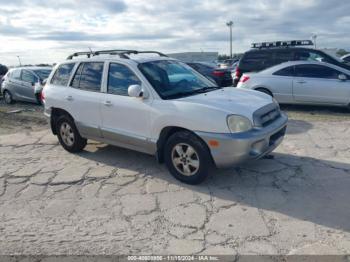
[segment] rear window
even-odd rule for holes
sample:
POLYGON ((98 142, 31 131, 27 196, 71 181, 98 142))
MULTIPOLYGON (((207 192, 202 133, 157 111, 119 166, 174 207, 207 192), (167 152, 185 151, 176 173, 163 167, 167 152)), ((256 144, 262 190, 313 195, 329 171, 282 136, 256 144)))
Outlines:
POLYGON ((51 81, 51 84, 56 85, 67 86, 70 76, 75 65, 75 63, 69 63, 67 64, 63 64, 59 66, 54 75, 51 81))

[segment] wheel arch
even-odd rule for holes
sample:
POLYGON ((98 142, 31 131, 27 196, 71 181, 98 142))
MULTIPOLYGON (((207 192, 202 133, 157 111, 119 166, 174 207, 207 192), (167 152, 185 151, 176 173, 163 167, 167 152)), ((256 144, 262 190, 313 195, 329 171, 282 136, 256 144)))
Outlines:
POLYGON ((163 163, 164 161, 164 147, 166 143, 166 142, 170 136, 178 132, 185 131, 190 133, 197 137, 200 141, 202 141, 207 148, 210 154, 211 158, 212 158, 211 152, 206 142, 199 136, 194 132, 191 130, 182 127, 176 126, 167 126, 162 129, 159 135, 159 137, 156 144, 157 145, 157 149, 156 156, 159 163, 163 163))
POLYGON ((273 97, 273 92, 270 90, 271 89, 265 86, 259 86, 255 87, 252 89, 256 91, 265 90, 273 97))
POLYGON ((74 121, 74 119, 71 115, 70 113, 63 109, 59 108, 51 108, 50 126, 51 126, 52 133, 57 136, 56 123, 60 116, 65 115, 69 117, 74 121))

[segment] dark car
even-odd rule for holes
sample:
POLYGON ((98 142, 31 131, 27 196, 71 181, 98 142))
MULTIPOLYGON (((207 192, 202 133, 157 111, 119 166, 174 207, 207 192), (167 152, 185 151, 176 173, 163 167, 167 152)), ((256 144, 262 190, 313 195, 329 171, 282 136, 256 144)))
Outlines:
POLYGON ((5 66, 1 64, 0 65, 0 86, 4 79, 3 78, 6 74, 8 72, 8 68, 5 66))
POLYGON ((320 50, 299 46, 312 45, 312 42, 308 40, 296 40, 294 41, 289 41, 269 42, 256 44, 252 44, 253 48, 245 53, 240 60, 237 66, 233 77, 234 79, 234 86, 236 86, 240 79, 243 73, 260 71, 281 63, 291 61, 313 61, 324 62, 338 66, 348 70, 350 70, 350 66, 343 61, 332 56, 320 50))
POLYGON ((215 80, 216 83, 221 87, 232 86, 232 83, 233 84, 231 71, 228 69, 218 68, 213 65, 208 64, 201 62, 189 62, 191 63, 186 63, 201 74, 207 77, 207 78, 215 80))

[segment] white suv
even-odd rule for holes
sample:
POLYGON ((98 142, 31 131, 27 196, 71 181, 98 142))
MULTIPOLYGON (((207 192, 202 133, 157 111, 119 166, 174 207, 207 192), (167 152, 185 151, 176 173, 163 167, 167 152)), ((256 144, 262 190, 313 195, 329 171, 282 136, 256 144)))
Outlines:
POLYGON ((281 143, 286 130, 287 116, 281 112, 277 103, 270 96, 256 91, 235 89, 231 87, 221 88, 185 64, 157 52, 145 52, 118 50, 109 50, 90 53, 81 52, 73 54, 64 62, 57 65, 51 74, 43 91, 45 113, 51 120, 52 131, 58 138, 62 146, 69 152, 80 152, 86 145, 88 138, 154 155, 161 162, 165 162, 171 174, 185 183, 196 184, 203 181, 212 167, 226 167, 240 163, 246 160, 259 158, 271 152, 281 143), (143 53, 154 53, 158 56, 147 55, 143 53), (79 58, 84 54, 88 58, 79 58))

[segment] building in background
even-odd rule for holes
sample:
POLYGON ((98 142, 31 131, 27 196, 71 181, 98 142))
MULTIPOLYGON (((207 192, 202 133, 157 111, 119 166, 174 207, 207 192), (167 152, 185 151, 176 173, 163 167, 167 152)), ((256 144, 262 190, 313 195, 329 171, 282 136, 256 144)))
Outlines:
POLYGON ((182 53, 178 53, 166 54, 170 57, 180 60, 184 62, 207 62, 211 63, 217 60, 219 55, 218 52, 184 52, 182 53))

